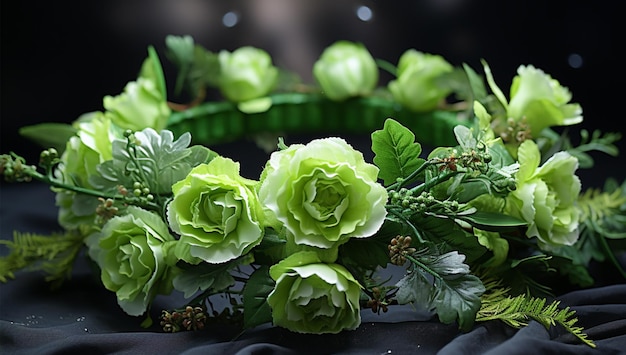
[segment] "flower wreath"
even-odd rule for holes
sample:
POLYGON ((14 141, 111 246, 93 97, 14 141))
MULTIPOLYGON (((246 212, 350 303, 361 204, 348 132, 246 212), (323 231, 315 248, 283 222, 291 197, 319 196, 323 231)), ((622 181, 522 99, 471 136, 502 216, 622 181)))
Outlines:
POLYGON ((20 132, 44 145, 38 168, 14 153, 0 155, 0 172, 7 181, 43 180, 55 191, 62 233, 46 236, 16 232, 13 241, 3 241, 11 252, 0 259, 0 280, 6 282, 18 269, 43 269, 56 287, 69 276, 73 262, 83 248, 99 269, 103 287, 115 293, 121 309, 132 316, 146 316, 143 326, 151 325, 150 307, 155 296, 180 292, 190 301, 179 309, 162 311, 159 318, 164 331, 197 330, 213 319, 228 320, 249 328, 269 322, 296 332, 322 334, 358 328, 363 308, 385 313, 394 304, 412 304, 431 313, 444 323, 457 323, 461 330, 469 330, 475 322, 498 319, 518 328, 533 318, 548 327, 559 324, 591 347, 595 345, 577 325, 574 312, 548 300, 551 276, 564 278, 580 288, 594 284, 587 267, 592 260, 611 259, 620 273, 626 275, 614 258, 612 242, 625 237, 626 185, 608 180, 604 190, 590 189, 583 193, 576 169, 591 167, 593 160, 588 152, 596 149, 616 156, 619 134, 581 131, 581 144, 574 145, 567 134, 559 135, 553 128, 582 122, 582 109, 559 82, 533 66, 520 66, 511 86, 509 99, 498 87, 485 61, 483 77, 467 65, 455 68, 442 57, 409 49, 400 58, 397 65, 375 59, 362 44, 340 40, 325 49, 313 67, 315 84, 302 84, 296 77, 274 66, 268 52, 252 47, 214 53, 195 43, 191 37, 167 36, 167 56, 177 69, 174 95, 191 97, 190 104, 176 104, 168 98, 163 67, 155 49, 150 47, 137 79, 127 84, 122 94, 103 97, 104 110, 85 114, 71 124, 47 123, 24 127, 20 132), (212 151, 209 146, 253 136, 259 144, 272 152, 257 180, 241 176, 239 163, 212 151), (344 139, 334 136, 343 132, 371 134, 372 164, 344 139), (334 135, 301 144, 286 144, 282 136, 301 132, 334 135), (403 268, 404 277, 392 281, 379 277, 381 268, 403 268), (227 295, 231 305, 223 310, 212 309, 211 296, 227 295), (395 76, 385 87, 379 85, 380 68, 395 76), (220 95, 220 100, 206 100, 212 90, 220 95), (422 145, 436 147, 423 153, 422 145))

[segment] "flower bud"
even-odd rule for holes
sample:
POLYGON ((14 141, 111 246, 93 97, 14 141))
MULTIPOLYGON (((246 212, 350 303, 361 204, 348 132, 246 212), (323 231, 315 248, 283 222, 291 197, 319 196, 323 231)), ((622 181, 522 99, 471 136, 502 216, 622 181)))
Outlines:
POLYGON ((313 69, 313 73, 314 77, 327 97, 333 100, 340 101, 351 97, 368 95, 374 90, 378 82, 379 75, 377 66, 374 59, 364 45, 347 41, 338 41, 325 49, 321 56, 315 63, 313 69))
POLYGON ((254 47, 246 46, 230 52, 224 50, 219 53, 218 58, 220 65, 220 73, 219 88, 223 96, 229 100, 235 102, 242 102, 262 97, 268 95, 275 86, 277 82, 278 74, 278 69, 272 65, 272 61, 270 55, 263 50, 254 47))
POLYGON ((411 49, 404 52, 399 61, 396 80, 392 80, 388 85, 389 90, 396 101, 413 111, 421 112, 435 109, 440 102, 444 99, 452 92, 451 88, 442 85, 440 78, 445 74, 453 71, 453 66, 440 56, 421 52, 411 49))

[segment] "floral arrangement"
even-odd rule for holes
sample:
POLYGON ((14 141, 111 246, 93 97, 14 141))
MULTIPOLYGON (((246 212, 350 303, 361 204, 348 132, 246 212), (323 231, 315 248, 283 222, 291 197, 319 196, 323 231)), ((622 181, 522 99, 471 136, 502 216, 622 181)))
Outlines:
POLYGON ((47 236, 16 232, 12 241, 2 241, 11 251, 0 259, 0 280, 5 282, 21 269, 43 270, 55 287, 68 277, 82 249, 97 268, 104 288, 114 293, 122 310, 132 316, 145 316, 144 327, 152 325, 151 306, 154 297, 180 291, 189 302, 174 310, 162 310, 159 321, 165 331, 199 330, 212 320, 231 321, 247 329, 269 322, 295 332, 319 334, 353 330, 361 324, 361 311, 386 312, 396 304, 411 304, 466 332, 477 322, 497 319, 519 328, 533 318, 547 327, 561 325, 589 346, 595 345, 576 323, 575 313, 551 300, 551 282, 567 282, 581 288, 594 284, 588 268, 591 261, 613 260, 617 272, 626 275, 613 256, 626 236, 626 185, 608 179, 605 188, 583 190, 576 170, 594 165, 590 150, 616 155, 619 134, 582 131, 577 145, 564 128, 582 122, 582 109, 565 86, 532 65, 520 66, 506 97, 483 60, 483 76, 466 64, 456 67, 440 56, 408 49, 395 64, 375 59, 362 44, 340 40, 323 51, 313 68, 315 84, 303 83, 294 75, 273 65, 270 54, 253 46, 213 53, 186 36, 166 37, 167 58, 177 68, 174 88, 168 90, 162 62, 152 46, 137 76, 116 96, 104 96, 103 110, 84 114, 71 124, 47 123, 24 127, 20 132, 45 146, 37 167, 15 153, 0 155, 0 172, 7 181, 44 181, 55 192, 62 232, 47 236), (239 163, 210 149, 212 145, 252 137, 271 153, 259 177, 242 177, 239 163), (372 163, 338 135, 343 132, 371 134, 372 163), (330 137, 286 145, 285 136, 294 132, 329 133, 330 137), (397 281, 380 277, 380 270, 401 267, 405 275, 397 281), (214 309, 210 299, 223 294, 231 301, 226 309, 214 309), (378 70, 387 70, 395 78, 382 86, 378 70), (188 104, 174 103, 171 91, 176 98, 187 98, 188 104), (220 96, 217 100, 207 99, 210 93, 220 96), (434 147, 427 153, 421 145, 434 147))

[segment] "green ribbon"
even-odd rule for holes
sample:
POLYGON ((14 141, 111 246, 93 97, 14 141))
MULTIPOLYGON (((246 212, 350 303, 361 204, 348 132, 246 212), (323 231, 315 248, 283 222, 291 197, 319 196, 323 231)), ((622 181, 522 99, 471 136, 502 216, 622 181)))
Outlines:
POLYGON ((461 124, 468 125, 467 121, 459 119, 457 113, 448 111, 436 111, 417 113, 404 108, 394 101, 380 97, 368 97, 354 98, 340 102, 332 101, 318 94, 292 93, 280 93, 271 96, 272 104, 268 110, 257 113, 244 113, 237 108, 237 104, 225 101, 215 102, 207 102, 184 111, 174 112, 169 119, 168 127, 176 136, 191 131, 194 143, 208 146, 236 141, 242 138, 264 133, 286 134, 318 134, 323 135, 360 134, 371 134, 374 130, 382 129, 384 122, 387 118, 393 118, 411 130, 420 144, 432 146, 453 146, 457 144, 453 131, 454 126, 461 124))

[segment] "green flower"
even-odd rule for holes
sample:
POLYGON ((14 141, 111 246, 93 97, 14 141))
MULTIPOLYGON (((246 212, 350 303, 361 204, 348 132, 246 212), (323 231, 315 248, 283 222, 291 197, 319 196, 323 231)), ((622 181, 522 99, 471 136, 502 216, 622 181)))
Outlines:
POLYGON ((259 219, 263 217, 263 210, 254 189, 257 182, 239 176, 239 164, 227 158, 217 157, 210 162, 197 166, 182 180, 172 186, 174 198, 168 205, 167 212, 168 220, 172 229, 181 236, 176 249, 177 258, 196 264, 203 260, 210 263, 223 263, 245 254, 260 242, 264 234, 264 228, 259 219))
POLYGON ((519 170, 516 175, 516 189, 507 196, 506 210, 510 214, 526 221, 529 225, 527 232, 527 237, 537 237, 542 248, 549 248, 553 246, 573 245, 578 239, 579 210, 575 204, 581 190, 581 183, 575 172, 578 167, 578 160, 566 152, 557 152, 540 167, 540 152, 535 142, 530 139, 522 143, 518 150, 519 170))
POLYGON ((346 41, 337 41, 325 49, 319 59, 314 63, 313 70, 314 77, 321 87, 325 95, 331 99, 338 101, 357 96, 364 96, 370 94, 375 88, 378 82, 379 76, 378 69, 374 59, 363 44, 346 41))
POLYGON ((93 112, 82 116, 73 124, 78 130, 76 135, 71 137, 66 144, 66 148, 61 158, 62 162, 62 178, 65 183, 77 183, 81 186, 88 186, 88 177, 97 173, 96 166, 101 163, 112 158, 112 145, 111 143, 114 139, 122 137, 122 132, 112 124, 110 119, 106 117, 100 112, 93 112))
POLYGON ((245 46, 234 51, 230 52, 224 50, 219 52, 218 57, 220 68, 219 88, 223 96, 229 100, 235 102, 242 102, 262 97, 268 95, 275 86, 277 82, 278 74, 278 69, 272 65, 272 60, 269 54, 263 50, 249 46, 245 46))
POLYGON ((269 218, 282 225, 293 235, 295 243, 321 248, 333 248, 345 242, 351 237, 358 238, 368 237, 376 233, 382 224, 386 215, 387 191, 377 182, 378 168, 364 161, 363 155, 340 138, 315 139, 306 145, 298 144, 272 154, 262 174, 259 196, 266 209, 269 218))
POLYGON ((144 313, 157 294, 169 294, 172 289, 171 280, 176 269, 169 265, 173 264, 167 260, 169 247, 175 242, 174 238, 170 235, 166 223, 156 214, 134 206, 129 206, 125 215, 112 218, 104 226, 101 232, 94 233, 85 240, 89 250, 89 256, 97 263, 101 270, 101 280, 107 289, 116 293, 119 305, 128 315, 138 316, 144 313))
POLYGON ((361 324, 359 303, 361 287, 347 269, 340 265, 321 263, 314 252, 300 252, 290 256, 270 268, 270 275, 276 282, 274 290, 269 294, 267 301, 272 310, 272 316, 274 324, 288 329, 295 332, 316 334, 329 333, 338 333, 343 330, 354 330, 361 324))
POLYGON ((129 82, 124 89, 124 92, 116 96, 104 96, 103 103, 107 115, 114 124, 124 129, 129 129, 135 131, 139 131, 145 128, 152 128, 159 131, 165 128, 171 112, 164 97, 154 81, 146 78, 140 77, 135 81, 129 82))
MULTIPOLYGON (((56 177, 61 179, 64 183, 89 188, 93 187, 89 184, 89 177, 97 173, 97 165, 112 158, 112 140, 122 137, 122 132, 112 124, 110 120, 99 111, 81 116, 74 125, 78 130, 77 134, 69 139, 61 158, 61 163, 56 171, 56 177)), ((56 196, 56 202, 59 207, 58 219, 60 224, 67 229, 74 229, 82 225, 93 225, 95 214, 95 208, 98 203, 96 198, 78 195, 66 190, 58 190, 56 196)))
POLYGON ((452 92, 451 88, 442 85, 442 76, 453 71, 454 67, 441 56, 420 52, 414 49, 411 49, 404 52, 399 60, 397 71, 397 79, 389 82, 388 87, 395 101, 412 110, 418 112, 430 111, 434 109, 452 92))
POLYGON ((525 119, 532 133, 537 136, 545 127, 571 125, 582 122, 582 110, 580 105, 576 103, 569 104, 572 96, 569 90, 565 87, 561 86, 559 82, 541 70, 529 65, 530 66, 520 66, 517 71, 518 75, 513 78, 510 90, 510 99, 507 110, 507 116, 518 121, 525 119))

